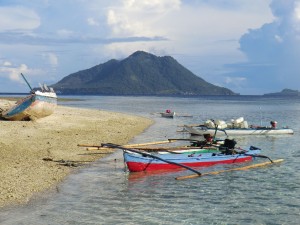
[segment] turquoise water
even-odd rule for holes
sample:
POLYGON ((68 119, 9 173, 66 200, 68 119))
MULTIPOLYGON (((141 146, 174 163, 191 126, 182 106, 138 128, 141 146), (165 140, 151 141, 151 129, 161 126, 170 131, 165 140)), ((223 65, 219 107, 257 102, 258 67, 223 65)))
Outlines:
MULTIPOLYGON (((251 145, 257 146, 263 149, 263 154, 275 159, 281 158, 285 160, 282 164, 244 171, 236 171, 217 175, 178 181, 175 177, 191 174, 191 172, 182 170, 171 173, 125 173, 121 150, 84 168, 71 175, 53 191, 35 199, 23 206, 1 209, 0 214, 0 224, 131 224, 299 224, 300 212, 300 184, 299 165, 300 151, 299 147, 300 109, 300 98, 289 99, 254 97, 246 96, 190 98, 126 97, 80 97, 87 101, 63 102, 59 104, 71 106, 108 110, 144 116, 153 119, 156 123, 131 141, 135 143, 162 140, 169 138, 187 138, 187 134, 175 132, 181 128, 177 125, 199 123, 210 118, 228 120, 243 116, 250 124, 269 125, 270 120, 276 120, 279 126, 288 126, 294 129, 295 135, 237 137, 238 146, 244 147, 251 145), (174 110, 179 116, 172 119, 161 118, 157 113, 167 109, 174 110), (190 117, 184 117, 179 115, 190 115, 190 117)), ((232 164, 202 169, 201 172, 232 168, 232 164)), ((256 161, 263 162, 263 158, 256 161)))

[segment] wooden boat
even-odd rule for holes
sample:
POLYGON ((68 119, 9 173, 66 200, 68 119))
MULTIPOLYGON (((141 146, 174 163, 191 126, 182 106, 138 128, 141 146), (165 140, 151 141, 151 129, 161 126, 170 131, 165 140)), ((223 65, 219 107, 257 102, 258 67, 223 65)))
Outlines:
POLYGON ((57 97, 55 93, 53 92, 47 92, 35 91, 35 92, 19 101, 11 108, 7 110, 2 112, 2 117, 8 120, 15 120, 13 121, 22 120, 34 120, 51 115, 54 111, 56 107, 57 103, 57 97))
MULTIPOLYGON (((51 115, 54 111, 57 105, 57 96, 53 89, 48 87, 44 85, 41 91, 34 91, 31 89, 31 94, 17 102, 14 106, 6 110, 2 111, 1 115, 4 119, 16 121, 21 120, 34 120, 45 117, 51 115)), ((22 75, 25 80, 29 86, 31 88, 24 76, 22 75)))
POLYGON ((214 135, 216 131, 216 135, 221 136, 228 135, 232 136, 237 135, 273 135, 288 134, 292 134, 294 133, 292 129, 288 128, 281 128, 263 127, 255 126, 257 127, 241 128, 233 128, 217 129, 217 133, 215 128, 208 128, 207 126, 203 125, 195 126, 191 126, 185 125, 183 129, 184 129, 184 131, 188 132, 192 135, 198 135, 209 134, 214 135))
POLYGON ((183 130, 190 133, 192 135, 199 135, 210 134, 215 136, 242 135, 265 135, 288 134, 293 134, 293 130, 287 127, 277 128, 277 121, 270 121, 271 126, 258 126, 252 125, 248 126, 248 122, 243 119, 245 118, 241 117, 231 121, 227 123, 225 121, 219 120, 213 121, 215 120, 207 120, 204 124, 196 125, 188 126, 190 125, 184 125, 183 130))
POLYGON ((234 154, 219 153, 219 154, 214 153, 200 154, 195 154, 191 155, 187 154, 165 154, 157 156, 158 155, 147 153, 148 154, 142 153, 132 152, 129 150, 124 150, 123 152, 124 160, 130 172, 152 171, 155 170, 168 170, 177 169, 181 167, 177 164, 183 165, 189 167, 205 167, 212 166, 218 164, 225 164, 240 163, 250 161, 254 158, 260 153, 260 148, 255 150, 250 150, 242 153, 234 154))
POLYGON ((167 110, 164 112, 160 113, 162 117, 169 118, 174 118, 175 114, 175 112, 170 111, 172 110, 167 110))

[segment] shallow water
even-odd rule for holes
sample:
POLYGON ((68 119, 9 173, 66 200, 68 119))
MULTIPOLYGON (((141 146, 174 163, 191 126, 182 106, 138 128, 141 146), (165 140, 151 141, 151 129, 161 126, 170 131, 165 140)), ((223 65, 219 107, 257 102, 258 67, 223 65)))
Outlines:
MULTIPOLYGON (((268 167, 242 171, 235 171, 217 175, 179 181, 173 178, 184 175, 191 174, 191 172, 182 170, 170 173, 129 173, 124 171, 124 166, 121 150, 94 163, 87 168, 83 168, 70 176, 53 191, 43 197, 39 197, 22 206, 7 208, 0 210, 0 224, 131 224, 263 224, 299 224, 300 212, 300 184, 299 165, 300 151, 298 146, 300 122, 300 99, 285 99, 242 96, 228 97, 180 98, 136 97, 95 97, 75 97, 89 99, 85 101, 64 102, 60 104, 72 106, 116 111, 145 116, 153 119, 157 122, 131 142, 135 143, 187 137, 187 135, 176 131, 180 129, 177 125, 199 123, 210 118, 228 120, 242 116, 251 124, 268 125, 271 120, 276 120, 279 126, 288 126, 294 129, 295 135, 237 137, 238 146, 245 147, 251 145, 257 146, 263 149, 262 153, 274 159, 281 158, 285 160, 282 164, 268 167), (167 109, 173 109, 179 116, 173 119, 161 118, 157 112, 161 112, 167 109), (181 117, 180 115, 189 115, 194 117, 181 117)), ((233 165, 221 165, 203 169, 200 172, 210 171, 233 167, 233 165)), ((259 158, 257 162, 265 161, 259 158)))

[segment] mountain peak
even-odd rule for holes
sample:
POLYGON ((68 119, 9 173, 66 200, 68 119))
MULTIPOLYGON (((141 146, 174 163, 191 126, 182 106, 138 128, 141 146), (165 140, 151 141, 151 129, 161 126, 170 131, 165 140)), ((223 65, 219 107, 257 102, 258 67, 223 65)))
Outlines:
POLYGON ((137 51, 121 61, 111 60, 107 62, 79 72, 71 74, 52 86, 59 92, 63 94, 80 94, 103 95, 236 95, 231 90, 213 85, 205 81, 178 63, 175 59, 170 56, 159 57, 147 52, 141 51, 137 51))
POLYGON ((143 57, 147 56, 155 56, 150 53, 140 50, 137 51, 131 54, 128 58, 133 57, 145 56, 143 57))

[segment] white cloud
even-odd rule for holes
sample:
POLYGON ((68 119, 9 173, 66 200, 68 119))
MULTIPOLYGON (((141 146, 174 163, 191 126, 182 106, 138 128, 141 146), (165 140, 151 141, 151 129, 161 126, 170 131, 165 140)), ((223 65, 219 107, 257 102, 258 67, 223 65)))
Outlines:
POLYGON ((245 82, 247 79, 244 77, 226 77, 225 79, 225 83, 227 84, 231 84, 238 85, 242 82, 245 82))
MULTIPOLYGON (((0 7, 0 29, 1 59, 12 62, 16 65, 27 64, 28 76, 39 73, 38 82, 42 82, 41 78, 50 79, 54 83, 70 73, 102 63, 112 58, 120 59, 128 56, 137 50, 143 50, 159 55, 170 55, 194 73, 211 82, 223 79, 222 71, 229 69, 221 67, 226 63, 232 63, 244 61, 244 57, 238 49, 238 40, 249 28, 255 29, 266 23, 272 22, 273 18, 269 6, 270 0, 224 0, 220 1, 202 0, 115 0, 111 1, 105 0, 39 1, 17 1, 19 5, 8 0, 3 0, 10 3, 8 7, 0 7)), ((278 33, 278 37, 284 38, 278 33)), ((16 70, 21 66, 15 66, 16 70)))
POLYGON ((12 81, 17 81, 15 82, 23 83, 24 82, 21 76, 19 75, 22 73, 27 75, 25 76, 38 76, 43 73, 42 72, 42 71, 38 69, 29 68, 28 65, 24 64, 17 65, 13 65, 11 62, 5 61, 1 67, 0 65, 0 78, 2 77, 7 78, 12 81))
POLYGON ((155 54, 154 49, 158 52, 163 52, 168 55, 174 56, 180 61, 192 65, 189 69, 194 73, 206 75, 206 71, 202 70, 207 65, 212 65, 206 70, 212 70, 213 65, 219 67, 224 64, 229 63, 245 61, 245 58, 238 49, 239 45, 238 41, 241 35, 245 33, 249 28, 259 28, 262 24, 273 21, 273 16, 269 7, 270 0, 252 0, 251 4, 247 1, 223 1, 225 5, 234 5, 234 7, 222 7, 216 3, 212 3, 208 1, 204 4, 189 4, 184 1, 143 1, 127 0, 118 6, 110 7, 107 16, 108 25, 111 27, 111 36, 141 36, 152 37, 156 36, 165 37, 168 41, 123 43, 113 43, 105 47, 110 54, 120 54, 124 56, 131 54, 134 50, 144 50, 155 54), (185 58, 198 61, 194 63, 186 62, 185 58))
POLYGON ((281 36, 277 35, 274 36, 276 41, 279 42, 283 42, 283 40, 281 36))
POLYGON ((88 18, 87 19, 87 23, 91 26, 99 26, 100 25, 99 22, 97 22, 94 18, 90 17, 88 18))
POLYGON ((38 15, 34 10, 24 7, 18 6, 14 6, 16 7, 0 7, 0 31, 15 30, 19 29, 26 30, 34 29, 40 26, 40 19, 38 15))
POLYGON ((3 64, 3 66, 7 67, 5 66, 11 66, 12 65, 11 62, 5 61, 3 64))
POLYGON ((123 0, 121 5, 117 6, 110 7, 107 13, 107 20, 108 24, 111 28, 112 32, 112 36, 120 35, 123 36, 131 35, 136 36, 163 36, 165 33, 162 28, 162 24, 160 24, 164 19, 167 14, 175 10, 179 10, 180 4, 180 0, 147 0, 143 1, 133 0, 123 0))
POLYGON ((9 66, 8 68, 9 64, 6 64, 5 67, 0 67, 0 75, 4 76, 8 76, 10 80, 17 81, 22 81, 20 75, 22 73, 28 73, 30 71, 27 65, 23 64, 17 67, 13 67, 10 63, 10 68, 9 66))
POLYGON ((299 89, 300 78, 299 75, 300 66, 298 62, 300 55, 300 21, 298 18, 300 0, 273 0, 270 6, 275 18, 271 23, 266 23, 258 28, 250 30, 240 38, 240 49, 247 57, 247 61, 244 65, 236 64, 230 67, 235 71, 229 75, 238 77, 242 74, 247 77, 247 86, 241 87, 241 90, 249 89, 248 91, 255 90, 260 94, 265 93, 272 88, 274 93, 286 88, 299 89))
POLYGON ((296 4, 295 13, 296 19, 300 20, 300 2, 297 2, 296 4))
POLYGON ((49 54, 46 54, 47 59, 48 59, 50 64, 54 67, 58 65, 58 59, 56 55, 57 54, 51 53, 47 53, 49 54))
POLYGON ((145 11, 143 12, 152 14, 153 13, 158 14, 165 13, 171 10, 171 11, 175 9, 179 9, 181 2, 180 0, 142 0, 144 1, 136 0, 123 0, 123 4, 125 9, 131 12, 137 11, 135 12, 145 11))
POLYGON ((61 38, 66 38, 73 37, 71 36, 75 33, 71 30, 65 29, 60 29, 56 31, 57 35, 61 38))

